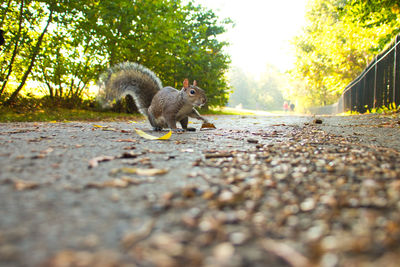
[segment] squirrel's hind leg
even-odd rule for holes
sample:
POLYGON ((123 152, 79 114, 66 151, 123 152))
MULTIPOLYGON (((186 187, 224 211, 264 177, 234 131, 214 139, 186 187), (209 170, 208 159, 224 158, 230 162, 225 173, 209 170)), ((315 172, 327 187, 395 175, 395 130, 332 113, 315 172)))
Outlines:
POLYGON ((162 128, 164 128, 160 125, 152 114, 152 113, 149 112, 147 116, 148 116, 148 119, 150 123, 153 128, 154 131, 162 131, 162 128))

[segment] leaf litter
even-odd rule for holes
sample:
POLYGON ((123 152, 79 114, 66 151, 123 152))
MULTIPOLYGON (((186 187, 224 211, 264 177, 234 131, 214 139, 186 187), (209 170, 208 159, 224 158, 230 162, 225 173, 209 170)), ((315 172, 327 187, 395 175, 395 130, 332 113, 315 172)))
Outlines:
MULTIPOLYGON (((193 183, 149 200, 149 208, 155 215, 140 229, 126 232, 121 238, 121 244, 127 254, 104 251, 99 252, 66 250, 58 253, 49 260, 49 266, 59 266, 66 263, 82 266, 91 266, 109 254, 110 266, 123 264, 126 258, 132 257, 136 263, 146 266, 243 266, 253 265, 263 266, 266 262, 272 266, 394 266, 400 259, 400 205, 400 158, 396 150, 356 143, 357 137, 347 138, 326 133, 313 125, 306 125, 298 128, 294 127, 287 131, 280 129, 271 134, 268 130, 256 133, 258 143, 247 142, 248 133, 223 131, 217 133, 224 138, 241 141, 247 145, 246 149, 233 146, 225 151, 213 150, 203 151, 202 156, 192 160, 197 172, 186 177, 189 184, 192 178, 193 183), (221 169, 221 174, 209 174, 206 169, 221 169), (198 183, 196 179, 202 179, 204 183, 198 183)), ((123 176, 98 183, 88 184, 88 188, 122 188, 141 183, 142 179, 123 176)), ((126 174, 136 173, 138 168, 132 168, 126 174)), ((22 190, 29 190, 29 180, 26 185, 22 190)), ((99 157, 96 166, 105 160, 99 157)), ((122 155, 110 159, 120 159, 122 155)), ((116 175, 124 172, 116 171, 116 175)))
POLYGON ((361 266, 377 263, 388 263, 389 254, 399 252, 400 233, 400 158, 395 150, 359 144, 341 136, 329 134, 312 125, 277 133, 287 141, 265 144, 254 142, 253 147, 247 150, 238 149, 222 152, 204 150, 202 158, 195 160, 194 166, 221 169, 221 175, 208 175, 201 171, 187 177, 191 179, 197 177, 203 178, 205 185, 194 184, 186 186, 176 192, 172 192, 153 203, 157 216, 168 215, 171 209, 177 214, 181 211, 180 220, 172 220, 160 228, 169 230, 154 232, 132 248, 132 254, 144 261, 156 265, 174 266, 191 263, 195 266, 207 266, 212 262, 218 265, 237 266, 269 262, 273 265, 286 266, 342 266, 356 263, 361 266), (384 249, 388 254, 381 254, 384 249))

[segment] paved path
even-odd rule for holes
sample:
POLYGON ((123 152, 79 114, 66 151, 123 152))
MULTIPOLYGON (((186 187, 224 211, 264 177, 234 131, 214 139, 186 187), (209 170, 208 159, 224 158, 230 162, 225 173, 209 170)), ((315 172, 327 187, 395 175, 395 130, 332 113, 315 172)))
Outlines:
POLYGON ((126 122, 14 123, 0 125, 0 266, 267 266, 305 266, 314 265, 331 266, 351 264, 389 265, 400 261, 400 158, 399 117, 393 116, 317 117, 303 116, 209 116, 219 129, 175 134, 167 141, 151 141, 140 138, 132 128, 147 130, 151 127, 144 121, 134 124, 126 122))

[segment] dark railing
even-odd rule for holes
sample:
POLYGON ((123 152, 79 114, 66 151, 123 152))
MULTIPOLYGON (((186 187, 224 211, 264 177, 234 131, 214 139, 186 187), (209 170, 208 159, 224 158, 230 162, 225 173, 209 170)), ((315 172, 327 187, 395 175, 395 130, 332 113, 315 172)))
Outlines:
POLYGON ((389 107, 395 102, 396 106, 400 104, 400 35, 398 35, 392 45, 373 60, 357 78, 347 86, 339 100, 337 107, 338 112, 356 111, 362 113, 363 113, 372 108, 389 107))

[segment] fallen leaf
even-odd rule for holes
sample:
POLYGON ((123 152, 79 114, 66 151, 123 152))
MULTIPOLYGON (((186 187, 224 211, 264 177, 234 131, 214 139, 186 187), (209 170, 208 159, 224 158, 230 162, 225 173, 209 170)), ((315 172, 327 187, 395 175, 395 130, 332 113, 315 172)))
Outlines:
POLYGON ((116 129, 109 126, 105 126, 94 124, 93 127, 96 128, 100 128, 104 131, 117 131, 116 129))
POLYGON ((109 250, 99 250, 98 252, 80 251, 67 250, 63 250, 58 252, 52 257, 44 262, 41 266, 49 267, 76 266, 119 266, 124 265, 123 263, 122 256, 117 253, 117 252, 109 250))
POLYGON ((147 153, 158 154, 165 154, 168 152, 159 150, 153 150, 149 149, 145 152, 147 153))
POLYGON ((203 123, 201 127, 201 130, 206 129, 216 129, 215 125, 212 123, 203 123))
POLYGON ((38 188, 40 185, 39 183, 31 181, 18 180, 14 180, 13 182, 14 184, 14 188, 18 191, 20 191, 34 189, 38 188))
POLYGON ((136 243, 148 237, 151 233, 155 225, 155 221, 154 219, 145 223, 141 228, 136 231, 128 233, 124 235, 121 242, 123 247, 127 249, 131 247, 136 243))
POLYGON ((99 183, 94 182, 86 184, 85 188, 93 188, 100 189, 108 187, 117 188, 125 188, 129 186, 130 185, 137 185, 141 183, 139 180, 128 177, 121 177, 123 178, 119 178, 106 181, 99 183))
POLYGON ((103 127, 102 130, 105 131, 117 131, 117 129, 116 128, 108 127, 103 127))
POLYGON ((136 133, 140 136, 146 139, 151 140, 166 140, 170 139, 171 135, 172 135, 172 131, 171 130, 166 134, 163 136, 159 137, 151 135, 146 133, 141 130, 137 129, 135 129, 136 133))
POLYGON ((269 252, 281 258, 290 264, 291 266, 296 267, 303 267, 312 266, 310 261, 304 256, 300 253, 298 252, 294 249, 282 242, 278 242, 270 239, 266 239, 266 240, 261 241, 261 244, 264 249, 269 252))
POLYGON ((135 139, 120 139, 118 140, 114 141, 116 142, 137 142, 137 140, 135 139))
POLYGON ((119 158, 123 159, 132 158, 136 158, 142 154, 130 152, 124 152, 119 158))
POLYGON ((93 158, 90 160, 89 161, 89 168, 93 168, 98 166, 99 162, 102 162, 114 160, 116 158, 113 156, 100 156, 93 158))
POLYGON ((122 167, 124 168, 115 169, 111 171, 111 174, 123 173, 126 174, 134 174, 146 176, 162 175, 167 173, 169 171, 166 169, 159 169, 153 168, 149 169, 135 168, 122 167))
POLYGON ((257 144, 258 142, 258 140, 257 139, 249 138, 248 137, 247 142, 250 143, 257 144))
POLYGON ((162 175, 167 173, 169 171, 166 169, 154 169, 156 168, 150 169, 142 169, 138 168, 137 170, 136 168, 136 174, 141 175, 147 176, 162 175))
POLYGON ((228 152, 226 153, 208 153, 204 154, 204 155, 206 159, 219 158, 233 157, 234 155, 232 153, 228 152))

